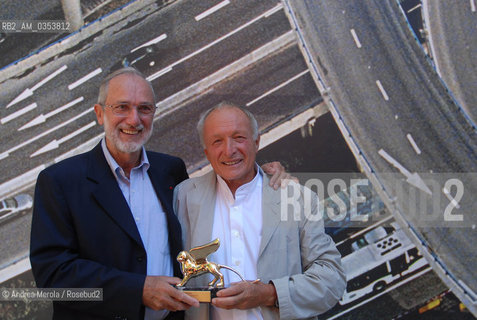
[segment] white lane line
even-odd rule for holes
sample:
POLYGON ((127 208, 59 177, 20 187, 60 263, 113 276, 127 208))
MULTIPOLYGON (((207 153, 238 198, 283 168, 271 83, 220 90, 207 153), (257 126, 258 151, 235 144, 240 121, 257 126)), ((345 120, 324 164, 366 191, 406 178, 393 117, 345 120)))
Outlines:
POLYGON ((4 124, 36 108, 37 107, 37 103, 33 103, 5 117, 0 120, 1 124, 4 124))
POLYGON ((410 143, 413 148, 418 155, 422 154, 420 149, 413 138, 411 134, 407 134, 406 136, 410 143))
POLYGON ((251 20, 245 24, 223 36, 215 40, 207 45, 192 53, 184 57, 161 70, 147 77, 147 81, 152 81, 158 78, 166 72, 164 70, 172 69, 175 66, 189 59, 211 47, 220 42, 240 31, 259 20, 266 16, 270 12, 274 10, 278 7, 283 9, 283 6, 280 2, 277 6, 251 20))
POLYGON ((278 90, 295 80, 299 78, 307 73, 309 73, 309 69, 306 70, 298 74, 286 81, 280 84, 274 88, 266 92, 255 99, 247 103, 246 104, 247 107, 264 98, 265 97, 278 90))
POLYGON ((427 193, 432 196, 432 192, 428 187, 424 181, 419 175, 417 172, 412 173, 408 170, 395 159, 391 156, 385 151, 385 150, 381 149, 377 153, 382 157, 388 162, 400 171, 400 173, 404 175, 407 179, 406 181, 410 184, 419 189, 427 193))
POLYGON ((59 108, 55 109, 52 111, 46 114, 41 114, 17 130, 20 131, 30 127, 43 123, 49 118, 67 109, 84 100, 83 96, 80 97, 70 102, 59 108))
POLYGON ((377 79, 376 83, 378 87, 378 88, 386 101, 390 100, 389 99, 389 97, 386 92, 379 79, 378 81, 377 79))
POLYGON ((32 91, 34 91, 43 85, 50 80, 55 77, 62 72, 68 68, 66 67, 68 66, 64 65, 57 70, 51 74, 41 81, 31 88, 32 91))
POLYGON ((163 40, 167 38, 167 35, 164 33, 157 37, 135 48, 130 51, 132 53, 139 49, 143 47, 145 47, 158 43, 163 40))
POLYGON ((264 18, 267 18, 275 13, 279 11, 284 7, 282 6, 284 5, 280 4, 271 9, 266 12, 265 11, 264 18))
POLYGON ((354 40, 357 47, 357 48, 361 48, 362 46, 358 37, 356 33, 355 29, 350 29, 350 31, 352 35, 354 40))
POLYGON ((32 154, 31 153, 30 158, 34 157, 41 154, 51 151, 58 148, 61 144, 71 139, 92 127, 96 125, 96 121, 92 121, 92 122, 73 132, 58 140, 55 139, 50 142, 32 154))
POLYGON ((410 13, 415 10, 421 7, 422 6, 420 2, 419 4, 412 8, 407 11, 407 13, 410 13))
POLYGON ((476 7, 475 0, 470 0, 471 11, 474 12, 476 12, 476 7))
POLYGON ((228 5, 230 2, 229 0, 225 0, 214 6, 208 9, 202 13, 196 16, 194 20, 199 21, 204 18, 210 15, 224 7, 228 5))
POLYGON ((71 90, 77 87, 95 76, 102 72, 102 70, 101 68, 97 68, 97 69, 93 71, 81 78, 74 82, 69 85, 68 84, 68 89, 71 90))
POLYGON ((155 74, 156 78, 158 78, 171 71, 172 71, 173 68, 170 66, 165 68, 164 68, 160 70, 160 71, 155 74))
POLYGON ((40 87, 50 80, 55 77, 62 72, 67 69, 67 65, 63 65, 63 66, 39 82, 30 89, 30 88, 25 89, 22 93, 9 103, 6 107, 7 108, 33 95, 33 92, 40 87))
POLYGON ((9 154, 45 136, 59 129, 64 126, 68 125, 69 123, 73 122, 87 114, 91 114, 94 108, 92 107, 65 122, 62 123, 36 136, 0 154, 0 160, 5 158, 9 156, 9 154))

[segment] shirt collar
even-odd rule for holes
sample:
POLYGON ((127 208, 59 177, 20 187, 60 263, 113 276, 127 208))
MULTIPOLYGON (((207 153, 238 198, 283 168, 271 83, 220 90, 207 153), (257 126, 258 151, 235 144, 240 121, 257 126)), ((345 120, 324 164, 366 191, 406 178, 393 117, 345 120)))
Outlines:
MULTIPOLYGON (((119 175, 124 179, 126 178, 123 170, 117 163, 107 148, 105 138, 103 138, 101 142, 101 146, 107 162, 116 179, 119 179, 118 175, 119 175)), ((145 149, 143 146, 141 149, 141 161, 139 165, 133 168, 133 170, 135 169, 142 168, 144 174, 148 170, 150 166, 145 149)))
POLYGON ((238 200, 245 199, 247 195, 253 192, 257 186, 258 183, 262 181, 262 173, 257 163, 255 163, 256 174, 253 179, 249 182, 240 186, 235 193, 235 199, 224 179, 217 174, 218 191, 221 195, 227 202, 227 203, 231 204, 238 200))

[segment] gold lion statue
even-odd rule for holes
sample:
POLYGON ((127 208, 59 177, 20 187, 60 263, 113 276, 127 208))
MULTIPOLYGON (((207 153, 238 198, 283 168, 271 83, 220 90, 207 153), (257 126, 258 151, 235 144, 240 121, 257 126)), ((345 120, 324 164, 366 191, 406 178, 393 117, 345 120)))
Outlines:
POLYGON ((181 266, 181 270, 184 276, 184 277, 180 283, 175 286, 178 288, 183 288, 190 278, 198 276, 205 273, 210 273, 215 277, 212 281, 208 283, 209 288, 215 287, 220 288, 224 288, 224 282, 223 275, 220 271, 221 267, 235 272, 244 282, 244 279, 237 271, 230 267, 212 262, 207 261, 207 256, 216 251, 220 245, 219 239, 215 239, 215 240, 204 245, 192 248, 189 252, 185 251, 182 251, 178 254, 177 259, 181 266))

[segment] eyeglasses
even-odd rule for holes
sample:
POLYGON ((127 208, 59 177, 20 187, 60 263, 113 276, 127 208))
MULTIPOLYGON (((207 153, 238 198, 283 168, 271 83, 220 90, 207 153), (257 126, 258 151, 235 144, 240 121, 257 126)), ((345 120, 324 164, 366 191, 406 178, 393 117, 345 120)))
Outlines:
MULTIPOLYGON (((105 107, 110 107, 112 111, 115 115, 123 117, 128 116, 131 111, 134 107, 134 106, 129 104, 123 103, 117 103, 119 104, 109 105, 105 105, 105 107)), ((154 113, 157 108, 156 106, 149 104, 141 104, 136 106, 137 112, 141 115, 148 116, 154 114, 154 113)))

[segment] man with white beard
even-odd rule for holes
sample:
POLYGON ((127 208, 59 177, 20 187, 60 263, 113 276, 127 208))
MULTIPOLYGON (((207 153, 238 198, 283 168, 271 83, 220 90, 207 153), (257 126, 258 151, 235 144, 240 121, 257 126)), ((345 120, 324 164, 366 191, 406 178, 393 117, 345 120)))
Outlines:
MULTIPOLYGON (((143 146, 151 136, 155 109, 155 98, 152 86, 141 73, 133 68, 123 68, 107 76, 101 83, 98 100, 94 107, 98 123, 104 126, 105 138, 92 150, 60 162, 45 169, 39 174, 36 186, 31 235, 30 259, 34 276, 38 287, 55 288, 102 288, 102 301, 53 301, 54 319, 171 319, 184 317, 182 313, 169 312, 187 309, 191 306, 197 306, 199 301, 172 287, 179 282, 180 270, 175 258, 181 249, 181 228, 172 208, 173 188, 188 177, 184 163, 180 158, 146 150, 143 146)), ((284 174, 282 167, 276 165, 270 168, 275 174, 275 179, 284 174)))

